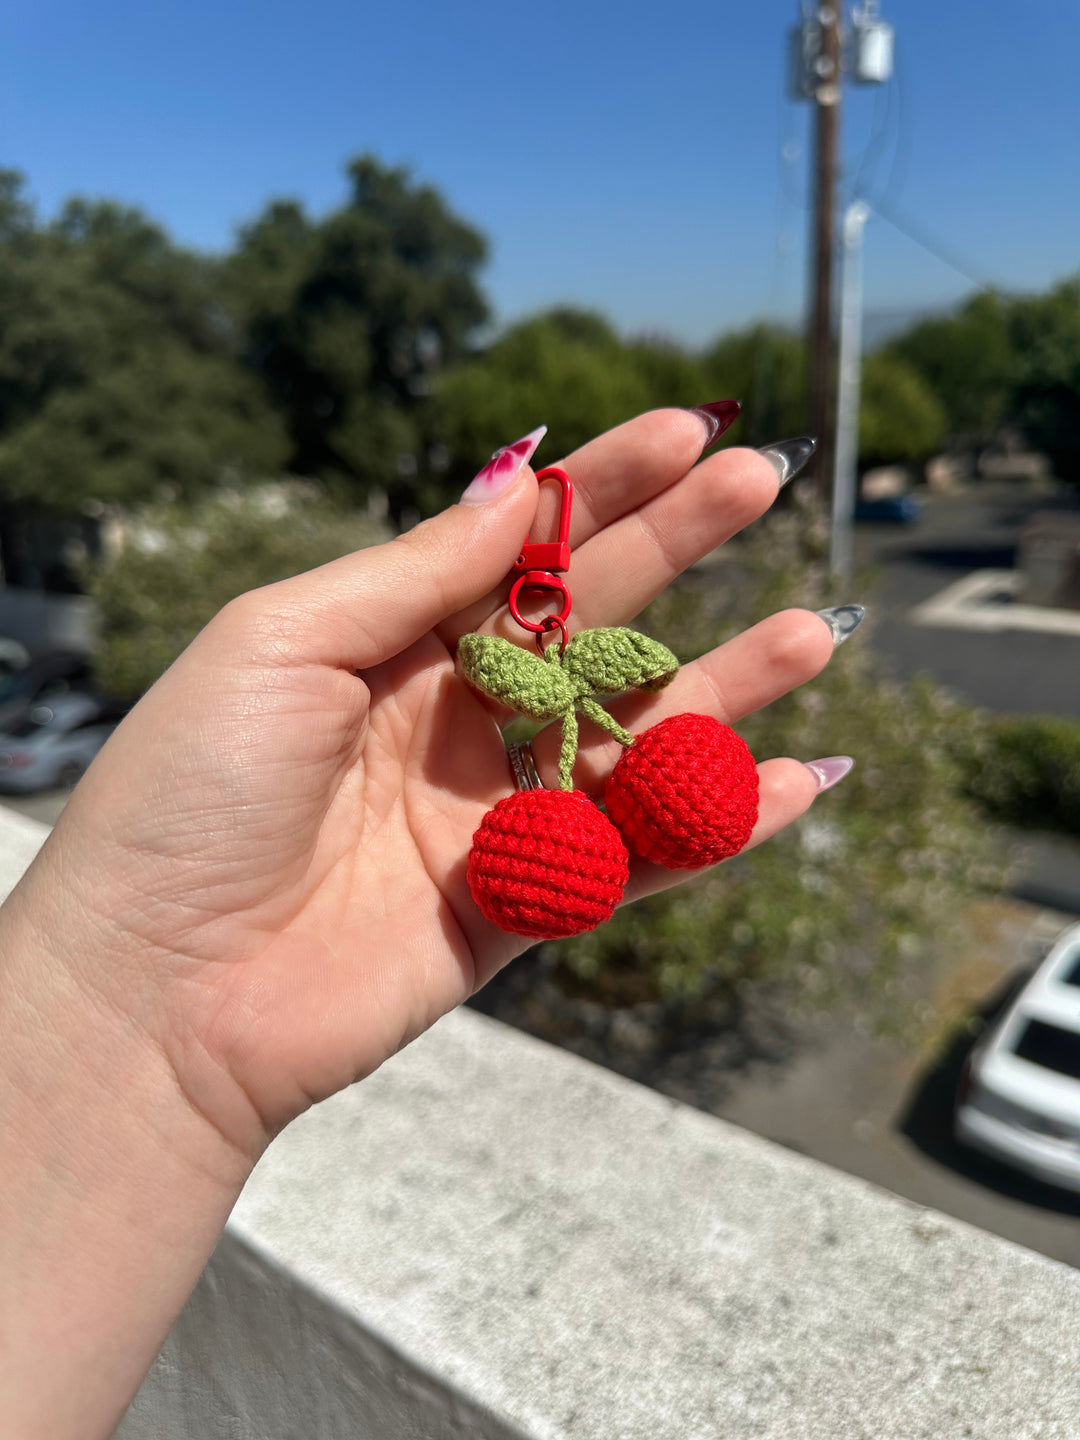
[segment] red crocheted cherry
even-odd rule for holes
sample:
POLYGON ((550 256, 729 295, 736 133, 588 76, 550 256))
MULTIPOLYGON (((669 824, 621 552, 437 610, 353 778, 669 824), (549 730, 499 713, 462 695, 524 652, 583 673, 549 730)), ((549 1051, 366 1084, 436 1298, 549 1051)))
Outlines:
POLYGON ((608 814, 619 828, 629 848, 646 859, 672 869, 696 869, 716 863, 740 851, 747 842, 758 815, 758 780, 754 760, 744 741, 729 727, 708 716, 686 713, 663 720, 640 735, 622 755, 607 782, 604 796, 608 814))
POLYGON ((537 789, 516 793, 499 801, 484 817, 472 840, 467 876, 472 895, 485 917, 501 929, 524 936, 551 939, 583 933, 608 920, 622 897, 628 876, 628 853, 617 829, 591 801, 579 791, 537 789))

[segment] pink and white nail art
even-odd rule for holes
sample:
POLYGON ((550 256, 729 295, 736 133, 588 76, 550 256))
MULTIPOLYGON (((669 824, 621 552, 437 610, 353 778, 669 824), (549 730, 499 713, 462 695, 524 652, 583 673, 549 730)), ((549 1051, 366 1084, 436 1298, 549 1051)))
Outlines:
POLYGON ((547 426, 541 426, 513 444, 499 449, 471 482, 462 497, 462 502, 481 503, 494 498, 510 485, 529 461, 547 432, 547 426))

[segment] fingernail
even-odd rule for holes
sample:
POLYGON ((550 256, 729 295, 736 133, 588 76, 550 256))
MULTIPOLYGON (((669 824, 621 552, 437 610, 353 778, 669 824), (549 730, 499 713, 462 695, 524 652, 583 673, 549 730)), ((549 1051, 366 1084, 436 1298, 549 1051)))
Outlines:
POLYGON ((518 477, 536 450, 547 431, 547 426, 541 426, 518 441, 495 452, 490 460, 474 478, 461 496, 461 504, 486 504, 506 491, 518 477))
POLYGON ((805 766, 816 779, 818 793, 822 792, 834 786, 850 772, 856 762, 850 756, 835 756, 820 759, 810 762, 804 762, 805 766))
POLYGON ((814 612, 826 622, 832 632, 834 647, 841 645, 861 624, 865 616, 865 607, 857 604, 847 604, 824 609, 814 612))
POLYGON ((724 400, 705 404, 692 408, 690 412, 699 418, 705 429, 707 435, 702 449, 708 448, 733 425, 741 411, 741 402, 734 400, 724 400))
POLYGON ((811 437, 801 436, 773 443, 760 449, 758 453, 764 456, 773 466, 777 473, 781 487, 789 482, 805 465, 816 450, 817 441, 811 437))

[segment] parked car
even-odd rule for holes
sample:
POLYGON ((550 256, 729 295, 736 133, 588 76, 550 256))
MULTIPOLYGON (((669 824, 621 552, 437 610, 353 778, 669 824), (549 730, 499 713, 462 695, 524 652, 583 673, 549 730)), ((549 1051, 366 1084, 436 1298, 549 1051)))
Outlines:
POLYGON ((120 714, 93 695, 75 692, 61 695, 33 706, 26 718, 0 736, 0 790, 24 793, 73 784, 79 779, 119 722, 120 714))
POLYGON ((954 1129, 959 1140, 1042 1180, 1080 1193, 1080 924, 1067 928, 1003 1014, 978 1041, 965 1062, 957 1098, 954 1129))
POLYGON ((91 670, 85 656, 67 652, 54 652, 29 659, 22 665, 8 664, 0 668, 0 732, 4 732, 25 719, 34 705, 74 690, 87 688, 91 682, 91 670))
POLYGON ((857 500, 854 511, 854 521, 885 522, 904 524, 915 524, 922 516, 922 506, 915 497, 908 494, 869 500, 857 500))

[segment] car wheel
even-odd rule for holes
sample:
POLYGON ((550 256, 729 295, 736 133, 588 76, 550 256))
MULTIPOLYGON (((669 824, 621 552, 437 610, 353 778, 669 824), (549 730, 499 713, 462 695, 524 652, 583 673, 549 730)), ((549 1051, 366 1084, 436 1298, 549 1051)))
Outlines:
POLYGON ((75 785, 84 773, 85 768, 79 761, 69 761, 61 766, 57 775, 57 782, 59 786, 67 788, 75 785))

